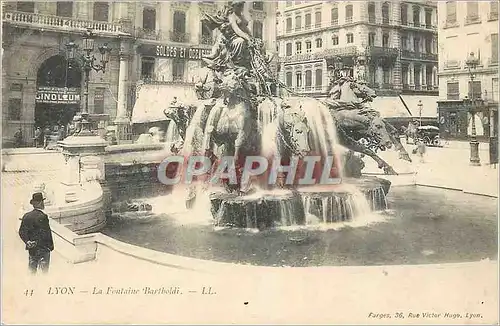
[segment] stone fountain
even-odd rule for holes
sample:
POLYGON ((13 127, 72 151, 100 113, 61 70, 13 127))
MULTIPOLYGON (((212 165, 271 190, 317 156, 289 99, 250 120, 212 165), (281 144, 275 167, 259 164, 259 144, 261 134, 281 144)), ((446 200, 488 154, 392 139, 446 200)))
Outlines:
MULTIPOLYGON (((192 156, 206 155, 212 163, 212 175, 216 171, 221 158, 229 156, 234 158, 238 183, 230 184, 225 180, 217 184, 209 184, 206 178, 200 178, 188 187, 185 199, 187 208, 195 206, 199 196, 208 197, 214 226, 265 229, 281 226, 304 225, 311 222, 311 217, 323 223, 330 223, 350 221, 356 216, 387 209, 386 197, 391 183, 384 179, 363 177, 361 171, 365 165, 358 153, 372 157, 386 173, 396 173, 390 166, 376 155, 376 148, 384 150, 394 143, 397 150, 401 150, 394 138, 390 126, 372 111, 354 104, 339 101, 332 97, 329 102, 295 95, 279 82, 269 67, 272 59, 265 51, 261 40, 248 37, 251 41, 242 40, 243 48, 232 43, 236 39, 227 15, 239 15, 233 10, 221 11, 216 17, 205 14, 204 19, 221 31, 212 53, 204 59, 208 66, 201 74, 196 86, 198 100, 194 103, 186 103, 176 99, 165 113, 170 122, 167 131, 167 147, 174 154, 182 153, 186 159, 192 156), (285 168, 297 163, 297 173, 291 182, 283 182, 288 176, 288 172, 267 170, 264 174, 266 178, 258 178, 244 184, 240 180, 245 158, 251 156, 263 156, 270 162, 278 159, 285 168), (309 156, 321 157, 312 170, 314 184, 302 185, 299 178, 306 173, 305 162, 309 156), (361 132, 356 140, 344 122, 346 117, 353 117, 361 126, 361 132), (325 166, 330 161, 328 178, 341 178, 341 184, 321 184, 320 180, 325 166), (267 177, 274 172, 277 176, 272 183, 267 177), (369 143, 364 145, 360 138, 369 143)), ((335 83, 341 94, 346 83, 345 76, 335 83)), ((177 173, 186 172, 179 167, 177 173)), ((347 82, 356 84, 355 79, 347 82)))

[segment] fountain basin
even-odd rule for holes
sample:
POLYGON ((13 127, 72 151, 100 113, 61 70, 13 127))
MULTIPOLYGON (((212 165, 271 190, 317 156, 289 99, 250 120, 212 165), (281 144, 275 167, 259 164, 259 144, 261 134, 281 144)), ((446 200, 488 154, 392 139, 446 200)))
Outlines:
POLYGON ((211 212, 214 219, 214 226, 219 227, 254 228, 261 230, 271 228, 306 224, 306 216, 312 215, 324 223, 332 223, 350 221, 356 216, 366 214, 370 211, 381 211, 388 208, 386 197, 390 188, 390 181, 378 178, 361 178, 359 179, 345 179, 344 184, 336 186, 315 186, 300 188, 295 191, 274 191, 246 196, 217 192, 210 194, 211 212), (355 196, 362 194, 369 206, 364 205, 363 200, 355 196))

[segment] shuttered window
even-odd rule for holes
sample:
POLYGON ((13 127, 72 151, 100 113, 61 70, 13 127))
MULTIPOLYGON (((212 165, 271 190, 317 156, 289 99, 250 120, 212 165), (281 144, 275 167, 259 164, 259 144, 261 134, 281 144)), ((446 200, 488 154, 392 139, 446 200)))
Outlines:
POLYGON ((448 82, 447 85, 447 99, 450 100, 459 100, 459 83, 457 82, 448 82))
POLYGON ((286 46, 286 56, 292 56, 292 43, 287 43, 286 46))
POLYGON ((156 29, 156 10, 153 8, 145 8, 143 11, 143 28, 147 30, 151 30, 152 31, 156 29))

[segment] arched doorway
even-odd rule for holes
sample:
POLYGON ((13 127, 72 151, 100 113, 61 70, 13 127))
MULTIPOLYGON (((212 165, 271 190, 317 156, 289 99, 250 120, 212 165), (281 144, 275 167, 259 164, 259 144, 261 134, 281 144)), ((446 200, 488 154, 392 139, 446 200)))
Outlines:
POLYGON ((61 55, 55 55, 43 62, 38 70, 37 77, 37 92, 35 100, 35 127, 46 128, 52 129, 58 126, 67 126, 77 112, 79 111, 81 98, 81 90, 82 76, 80 68, 74 64, 68 65, 66 58, 61 55))

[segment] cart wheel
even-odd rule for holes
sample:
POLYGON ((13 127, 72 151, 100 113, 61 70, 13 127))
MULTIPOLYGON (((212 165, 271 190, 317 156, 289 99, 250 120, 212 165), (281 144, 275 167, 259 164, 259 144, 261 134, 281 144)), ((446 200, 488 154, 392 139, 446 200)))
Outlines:
POLYGON ((430 146, 431 142, 430 138, 426 136, 423 140, 424 140, 424 144, 428 146, 429 144, 430 146))
POLYGON ((439 137, 435 137, 437 138, 434 138, 433 143, 433 145, 437 147, 438 146, 440 145, 440 141, 439 137))

